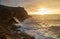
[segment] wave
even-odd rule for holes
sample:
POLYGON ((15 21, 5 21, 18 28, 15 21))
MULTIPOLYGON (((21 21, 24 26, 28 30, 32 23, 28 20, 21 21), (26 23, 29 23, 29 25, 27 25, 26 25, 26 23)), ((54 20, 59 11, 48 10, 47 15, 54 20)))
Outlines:
POLYGON ((31 36, 34 37, 36 38, 34 39, 60 39, 57 37, 58 36, 53 33, 55 32, 50 31, 48 26, 49 26, 51 25, 46 25, 42 22, 39 22, 37 23, 33 20, 35 19, 29 18, 27 19, 22 22, 20 22, 21 25, 20 26, 22 27, 17 29, 24 33, 26 33, 31 36))

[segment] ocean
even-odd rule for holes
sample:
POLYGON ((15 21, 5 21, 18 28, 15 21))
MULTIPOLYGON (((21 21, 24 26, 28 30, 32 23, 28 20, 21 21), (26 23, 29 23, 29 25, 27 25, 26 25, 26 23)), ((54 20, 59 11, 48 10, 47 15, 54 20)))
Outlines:
POLYGON ((35 37, 35 39, 60 39, 60 22, 59 18, 57 18, 54 14, 54 17, 52 18, 49 16, 50 17, 46 16, 47 17, 43 16, 43 17, 37 15, 36 17, 36 15, 32 15, 31 17, 26 19, 22 22, 21 23, 21 28, 18 29, 22 31, 21 32, 27 33, 29 35, 33 37, 35 37))

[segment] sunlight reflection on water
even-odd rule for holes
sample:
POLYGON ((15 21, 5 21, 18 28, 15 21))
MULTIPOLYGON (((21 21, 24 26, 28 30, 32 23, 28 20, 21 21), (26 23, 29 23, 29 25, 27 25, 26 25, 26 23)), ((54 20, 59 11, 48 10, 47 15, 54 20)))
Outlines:
MULTIPOLYGON (((56 37, 60 35, 60 32, 59 32, 53 28, 52 27, 52 26, 57 26, 58 28, 58 25, 60 26, 59 24, 57 24, 54 25, 55 21, 51 21, 46 22, 42 21, 36 22, 38 20, 34 20, 33 18, 29 18, 27 19, 22 22, 23 26, 20 28, 19 28, 21 31, 26 33, 30 35, 35 37, 35 39, 60 39, 60 37, 56 37), (51 22, 51 24, 49 23, 51 22)), ((58 23, 57 20, 56 22, 58 23)), ((59 28, 59 30, 60 30, 60 29, 59 28)))

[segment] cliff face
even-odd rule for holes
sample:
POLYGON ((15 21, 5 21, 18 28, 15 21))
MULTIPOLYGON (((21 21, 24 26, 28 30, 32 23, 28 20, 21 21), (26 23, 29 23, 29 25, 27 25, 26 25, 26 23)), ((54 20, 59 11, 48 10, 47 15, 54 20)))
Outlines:
POLYGON ((0 23, 7 23, 13 18, 11 17, 16 17, 17 18, 21 21, 22 21, 28 17, 28 15, 26 11, 23 7, 11 7, 0 5, 0 23))
MULTIPOLYGON (((17 30, 17 26, 16 26, 11 23, 16 23, 14 19, 12 18, 15 17, 20 21, 22 21, 27 18, 28 18, 28 15, 26 11, 23 7, 11 7, 0 5, 0 39, 2 35, 4 36, 8 39, 11 38, 9 39, 14 39, 12 38, 17 39, 34 39, 32 37, 24 33, 19 33, 17 32, 22 32, 17 30)), ((2 38, 3 38, 3 37, 2 36, 2 38)))

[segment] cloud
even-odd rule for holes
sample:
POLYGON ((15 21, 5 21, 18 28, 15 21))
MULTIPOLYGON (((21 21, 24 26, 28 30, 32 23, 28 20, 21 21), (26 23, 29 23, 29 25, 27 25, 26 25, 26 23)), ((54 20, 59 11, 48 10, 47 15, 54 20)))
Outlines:
POLYGON ((0 4, 11 6, 25 6, 32 3, 36 2, 36 0, 0 0, 0 4))
POLYGON ((59 7, 60 7, 60 0, 0 0, 0 4, 11 6, 24 6, 25 7, 30 5, 34 5, 34 6, 36 5, 40 6, 38 5, 43 6, 41 5, 45 6, 50 7, 48 6, 52 7, 56 7, 54 6, 59 7))
POLYGON ((10 6, 15 6, 13 7, 17 6, 15 7, 20 6, 25 7, 28 12, 33 12, 37 10, 39 8, 43 6, 51 9, 57 9, 55 8, 60 9, 60 0, 0 0, 0 4, 10 6))

